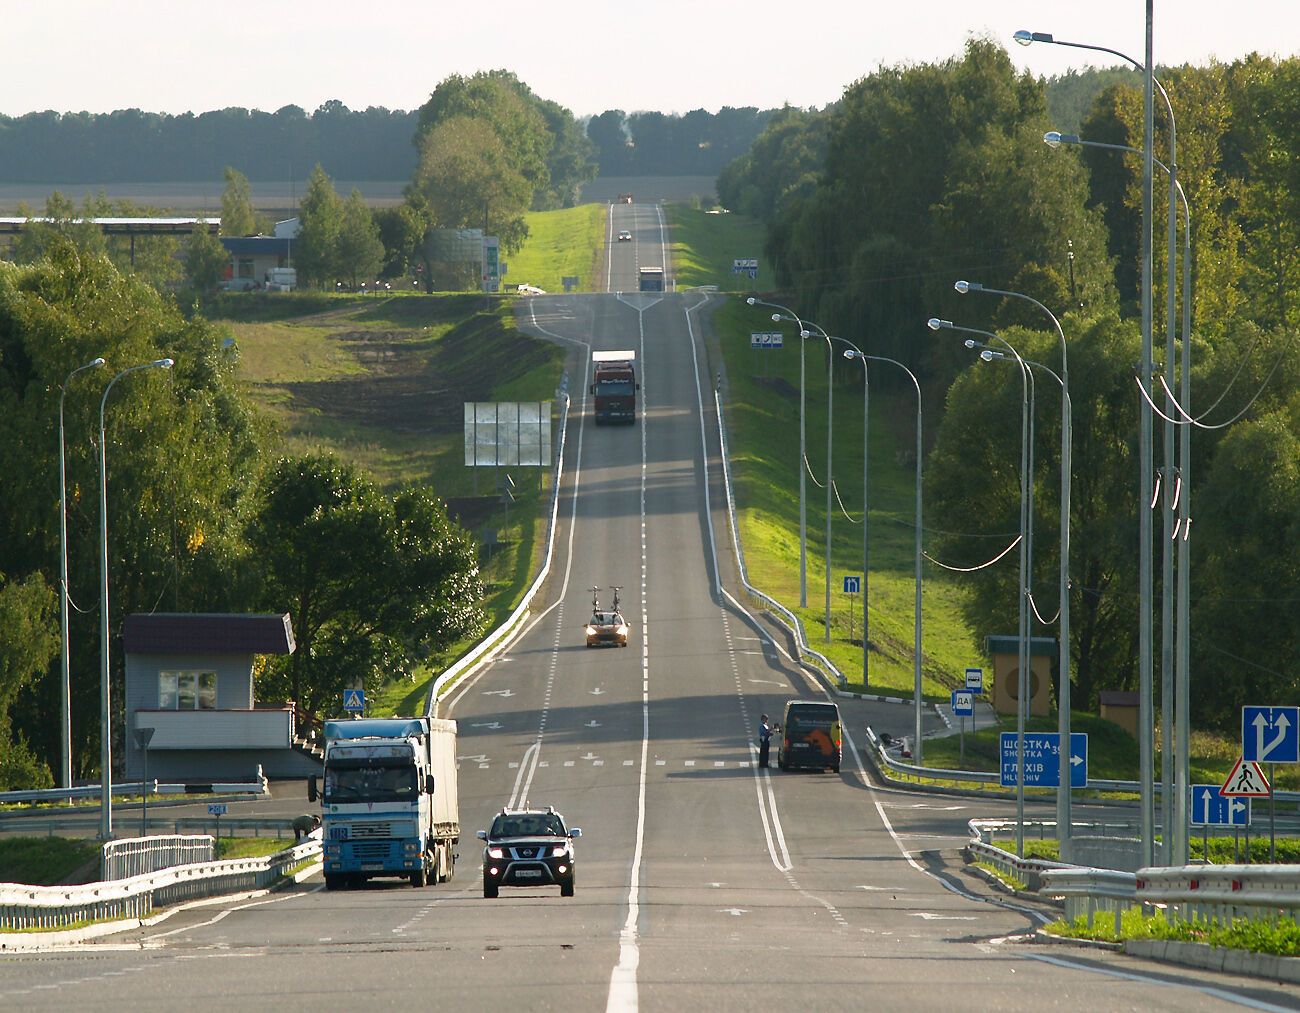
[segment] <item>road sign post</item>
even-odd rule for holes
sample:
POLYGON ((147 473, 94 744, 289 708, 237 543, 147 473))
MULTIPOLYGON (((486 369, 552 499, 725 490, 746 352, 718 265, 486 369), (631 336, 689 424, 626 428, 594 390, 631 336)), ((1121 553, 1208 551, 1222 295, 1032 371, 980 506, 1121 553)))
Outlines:
POLYGON ((1269 763, 1270 835, 1270 862, 1276 861, 1275 804, 1271 787, 1275 782, 1275 764, 1280 763, 1300 763, 1300 706, 1268 706, 1248 705, 1242 707, 1242 757, 1245 762, 1253 761, 1258 771, 1258 763, 1269 763))
POLYGON ((970 689, 954 689, 951 693, 951 708, 954 715, 959 720, 959 762, 964 765, 964 739, 966 718, 973 716, 974 694, 970 689))
POLYGON ((226 803, 208 803, 208 813, 215 817, 216 826, 214 836, 214 860, 220 857, 220 817, 228 811, 228 807, 226 803))
POLYGON ((984 692, 983 685, 983 673, 982 668, 965 668, 965 688, 976 694, 981 694, 984 692))
MULTIPOLYGON (((1058 787, 1060 778, 1059 763, 1059 750, 1060 736, 1058 732, 1025 732, 1024 737, 1024 772, 1023 783, 1025 787, 1058 787)), ((1087 784, 1088 733, 1070 733, 1070 750, 1071 788, 1084 788, 1087 784)), ((1017 762, 1017 732, 1002 732, 1000 738, 1001 766, 1001 786, 1017 787, 1017 772, 1021 764, 1017 762)))
POLYGON ((353 713, 364 713, 365 703, 365 696, 364 689, 345 689, 343 693, 343 709, 348 712, 353 713))
MULTIPOLYGON (((854 616, 853 610, 855 597, 860 591, 861 577, 846 574, 843 578, 843 592, 849 596, 850 638, 852 644, 854 628, 853 622, 854 616)), ((865 637, 865 615, 864 617, 864 639, 865 637)))

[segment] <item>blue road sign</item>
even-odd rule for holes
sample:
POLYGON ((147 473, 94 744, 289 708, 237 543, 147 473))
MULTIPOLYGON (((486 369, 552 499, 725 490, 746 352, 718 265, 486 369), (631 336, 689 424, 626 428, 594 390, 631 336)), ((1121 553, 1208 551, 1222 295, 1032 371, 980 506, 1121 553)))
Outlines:
POLYGON ((860 593, 861 578, 858 576, 843 576, 843 592, 847 594, 856 594, 860 593))
POLYGON ((748 274, 751 278, 756 275, 758 267, 758 262, 757 258, 735 258, 733 261, 733 274, 748 274))
MULTIPOLYGON (((1025 787, 1059 787, 1059 732, 1026 732, 1024 737, 1025 787)), ((1087 787, 1087 733, 1071 733, 1071 788, 1087 787)), ((1001 786, 1015 786, 1017 782, 1017 735, 1013 732, 1002 732, 1000 738, 1001 764, 1001 786)))
POLYGON ((209 815, 216 817, 228 813, 228 807, 226 803, 209 803, 207 808, 209 815))
POLYGON ((965 688, 977 694, 982 694, 984 690, 983 685, 983 673, 982 668, 965 668, 965 688))
POLYGON ((1249 761, 1275 763, 1300 763, 1300 707, 1292 706, 1273 707, 1248 705, 1242 707, 1242 757, 1249 761))
POLYGON ((1251 822, 1251 808, 1249 799, 1223 797, 1219 792, 1219 786, 1211 784, 1194 784, 1191 789, 1192 793, 1191 824, 1195 826, 1212 826, 1217 825, 1242 827, 1249 826, 1251 822))
POLYGON ((966 689, 954 689, 951 693, 951 706, 954 716, 961 717, 973 716, 974 693, 966 689))
POLYGON ((751 332, 751 348, 756 349, 781 349, 783 346, 783 334, 780 332, 751 332))
POLYGON ((343 694, 343 707, 345 711, 354 712, 364 712, 364 707, 365 697, 363 689, 346 689, 343 694))

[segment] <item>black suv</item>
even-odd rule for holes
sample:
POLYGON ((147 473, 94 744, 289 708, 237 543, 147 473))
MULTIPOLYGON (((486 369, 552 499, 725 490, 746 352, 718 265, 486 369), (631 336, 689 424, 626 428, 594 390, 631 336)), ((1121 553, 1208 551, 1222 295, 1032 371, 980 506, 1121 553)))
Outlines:
POLYGON ((575 887, 575 861, 573 840, 581 836, 581 828, 566 829, 563 818, 552 806, 545 809, 504 809, 495 817, 490 830, 477 832, 477 837, 485 842, 483 865, 483 892, 485 898, 496 898, 501 886, 525 887, 543 885, 560 885, 561 896, 573 897, 575 887))

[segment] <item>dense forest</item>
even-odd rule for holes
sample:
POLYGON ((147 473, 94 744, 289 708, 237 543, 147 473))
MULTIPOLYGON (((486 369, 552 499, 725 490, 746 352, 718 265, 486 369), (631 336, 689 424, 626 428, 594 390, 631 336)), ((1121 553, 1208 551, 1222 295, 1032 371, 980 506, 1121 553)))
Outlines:
MULTIPOLYGON (((884 68, 851 85, 838 103, 822 111, 784 110, 718 179, 720 200, 767 223, 767 249, 785 300, 823 326, 915 368, 928 400, 926 505, 931 553, 954 565, 979 566, 1017 532, 1021 384, 1012 367, 981 363, 951 331, 930 332, 927 317, 996 333, 1029 359, 1060 369, 1061 343, 1046 314, 1027 301, 953 292, 958 278, 1028 295, 1061 316, 1068 345, 1073 421, 1072 669, 1079 707, 1095 707, 1099 690, 1137 688, 1137 518, 1165 477, 1165 491, 1183 487, 1176 461, 1160 459, 1146 489, 1137 488, 1140 334, 1141 159, 1123 151, 1044 143, 1045 131, 1075 128, 1086 141, 1139 148, 1142 134, 1141 81, 1130 73, 1097 72, 1057 82, 1056 102, 1043 79, 1015 71, 1004 48, 974 39, 961 57, 936 64, 884 68)), ((1190 350, 1198 413, 1184 416, 1157 384, 1150 395, 1170 418, 1194 418, 1192 446, 1191 651, 1197 721, 1229 728, 1245 702, 1299 702, 1300 622, 1292 605, 1300 589, 1300 335, 1294 290, 1300 253, 1300 60, 1252 56, 1230 63, 1159 70, 1177 116, 1178 174, 1190 215, 1192 349, 1166 337, 1167 314, 1177 332, 1183 307, 1165 310, 1167 175, 1155 185, 1155 371, 1176 367, 1190 350)), ((1050 375, 1037 371, 1034 526, 1041 533, 1058 524, 1060 392, 1050 375)), ((1015 567, 989 567, 968 573, 967 619, 971 630, 1015 628, 1015 567)), ((1044 618, 1035 631, 1051 636, 1060 546, 1041 536, 1035 548, 1031 583, 1044 618)), ((1157 102, 1156 155, 1167 160, 1168 118, 1157 102)), ((897 379, 884 370, 871 386, 887 388, 897 379)))

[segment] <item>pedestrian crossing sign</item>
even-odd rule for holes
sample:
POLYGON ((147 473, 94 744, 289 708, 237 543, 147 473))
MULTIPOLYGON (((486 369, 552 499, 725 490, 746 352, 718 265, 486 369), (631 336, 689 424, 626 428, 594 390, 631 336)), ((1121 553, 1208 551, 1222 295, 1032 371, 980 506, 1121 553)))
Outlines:
POLYGON ((1271 797, 1271 787, 1258 763, 1241 757, 1234 766, 1220 790, 1219 794, 1224 797, 1271 797))
POLYGON ((346 689, 343 695, 343 710, 351 712, 364 712, 364 690, 360 689, 346 689))

